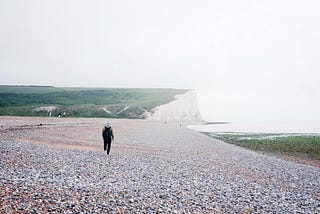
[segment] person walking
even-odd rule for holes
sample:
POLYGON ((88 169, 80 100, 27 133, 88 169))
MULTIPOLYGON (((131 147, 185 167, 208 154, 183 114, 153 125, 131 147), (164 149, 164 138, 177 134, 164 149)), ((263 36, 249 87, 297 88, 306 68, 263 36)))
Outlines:
POLYGON ((114 141, 114 136, 113 131, 111 125, 111 123, 109 122, 107 122, 106 126, 103 128, 102 133, 103 138, 104 142, 104 152, 108 155, 109 155, 111 147, 111 143, 113 139, 114 141))

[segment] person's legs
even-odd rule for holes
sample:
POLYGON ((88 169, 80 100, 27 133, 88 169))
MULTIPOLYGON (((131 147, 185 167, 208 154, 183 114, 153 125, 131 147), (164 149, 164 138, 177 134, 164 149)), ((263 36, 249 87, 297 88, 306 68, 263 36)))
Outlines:
POLYGON ((111 146, 111 142, 112 141, 108 142, 107 153, 108 155, 110 152, 111 146))
POLYGON ((104 140, 104 151, 108 150, 107 149, 107 142, 108 141, 104 140))

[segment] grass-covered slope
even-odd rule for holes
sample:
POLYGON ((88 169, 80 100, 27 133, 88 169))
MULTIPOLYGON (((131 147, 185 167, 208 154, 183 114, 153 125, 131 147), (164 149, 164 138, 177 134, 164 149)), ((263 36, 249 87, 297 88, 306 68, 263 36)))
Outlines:
POLYGON ((23 116, 56 116, 60 113, 66 112, 66 115, 70 117, 95 117, 118 118, 144 118, 146 112, 150 112, 155 107, 164 104, 174 100, 174 96, 178 94, 184 93, 188 90, 180 89, 141 89, 107 88, 64 88, 45 86, 0 86, 0 115, 23 116))

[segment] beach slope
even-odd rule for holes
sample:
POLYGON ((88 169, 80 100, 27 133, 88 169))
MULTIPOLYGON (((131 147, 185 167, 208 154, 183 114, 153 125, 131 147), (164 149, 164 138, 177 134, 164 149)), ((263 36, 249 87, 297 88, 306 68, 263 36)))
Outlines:
POLYGON ((101 131, 107 119, 0 117, 0 213, 33 212, 43 213, 50 212, 80 212, 91 213, 96 212, 139 213, 229 213, 315 213, 320 212, 320 168, 292 162, 262 154, 216 140, 210 137, 189 129, 183 124, 171 122, 166 124, 157 121, 116 119, 110 119, 115 135, 110 157, 102 152, 102 142, 101 131))

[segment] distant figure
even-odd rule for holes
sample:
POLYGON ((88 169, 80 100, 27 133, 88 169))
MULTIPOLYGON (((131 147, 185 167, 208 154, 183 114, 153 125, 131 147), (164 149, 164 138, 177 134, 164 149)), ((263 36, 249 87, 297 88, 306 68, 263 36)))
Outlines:
POLYGON ((113 141, 114 139, 113 131, 111 127, 111 123, 109 121, 103 129, 102 134, 104 142, 104 152, 106 152, 107 156, 110 152, 112 139, 113 141))

